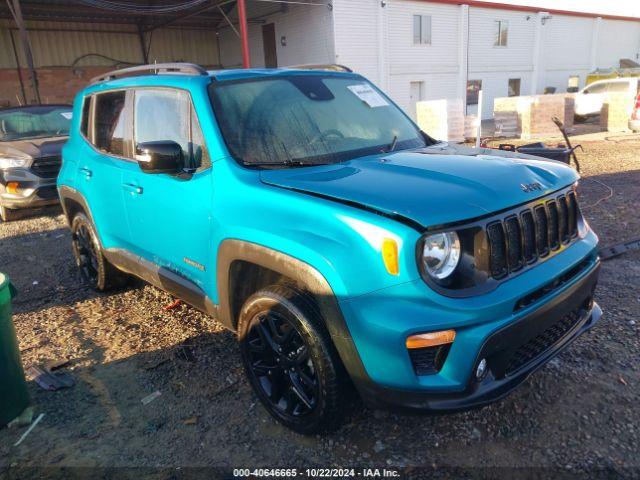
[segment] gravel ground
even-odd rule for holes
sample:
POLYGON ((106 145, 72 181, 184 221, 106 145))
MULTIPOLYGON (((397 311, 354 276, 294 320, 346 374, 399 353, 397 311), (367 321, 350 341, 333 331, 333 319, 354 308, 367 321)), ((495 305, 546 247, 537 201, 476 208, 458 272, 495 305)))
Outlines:
MULTIPOLYGON (((190 467, 379 466, 404 467, 407 473, 415 467, 554 467, 576 472, 639 475, 640 413, 637 403, 640 393, 640 324, 640 251, 633 251, 604 263, 596 299, 606 312, 600 324, 528 380, 508 398, 480 410, 440 416, 416 416, 357 408, 350 422, 334 434, 321 437, 303 437, 278 426, 258 404, 242 374, 235 339, 212 320, 184 305, 165 311, 172 297, 140 282, 117 294, 98 295, 81 285, 72 260, 69 235, 59 210, 54 209, 8 224, 0 224, 0 270, 8 273, 20 292, 14 303, 14 318, 25 366, 61 359, 70 359, 67 369, 78 382, 73 388, 56 392, 43 392, 31 381, 29 387, 36 413, 45 413, 44 419, 18 448, 12 446, 25 429, 0 429, 0 478, 15 471, 11 467, 190 467), (162 395, 145 406, 140 400, 156 390, 162 395)), ((581 197, 584 212, 605 245, 640 236, 640 136, 583 142, 581 197), (597 180, 613 188, 613 196, 593 206, 610 191, 597 180)))

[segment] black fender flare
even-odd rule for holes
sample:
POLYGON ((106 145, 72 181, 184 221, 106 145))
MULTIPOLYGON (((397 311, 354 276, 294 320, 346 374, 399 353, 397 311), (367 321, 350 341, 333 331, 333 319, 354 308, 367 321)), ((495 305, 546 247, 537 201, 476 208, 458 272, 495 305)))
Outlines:
POLYGON ((330 334, 335 346, 344 365, 356 385, 368 377, 354 343, 334 292, 325 277, 314 267, 298 259, 279 251, 250 242, 236 239, 227 239, 222 242, 218 250, 217 262, 218 308, 218 319, 228 328, 235 331, 236 323, 232 309, 232 293, 230 289, 230 276, 232 264, 237 261, 242 261, 266 268, 289 278, 305 288, 314 298, 326 327, 330 334))
POLYGON ((96 225, 90 208, 84 196, 80 192, 73 188, 65 185, 58 186, 58 191, 61 205, 66 219, 70 228, 73 220, 70 216, 65 200, 72 200, 78 203, 83 209, 93 224, 96 225))

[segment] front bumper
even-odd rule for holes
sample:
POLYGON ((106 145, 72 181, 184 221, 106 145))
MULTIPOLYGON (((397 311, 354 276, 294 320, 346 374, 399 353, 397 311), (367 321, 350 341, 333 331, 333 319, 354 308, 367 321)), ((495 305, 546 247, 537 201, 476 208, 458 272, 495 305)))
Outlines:
POLYGON ((13 209, 33 208, 55 204, 59 202, 56 185, 56 178, 44 178, 37 175, 28 169, 18 168, 0 171, 0 204, 5 207, 13 209), (17 193, 8 193, 5 186, 10 182, 16 182, 19 184, 17 193))
POLYGON ((493 292, 476 298, 444 299, 436 306, 426 298, 418 299, 417 294, 422 284, 413 282, 340 303, 353 342, 354 354, 358 361, 349 360, 345 363, 363 399, 372 406, 397 406, 419 410, 446 411, 476 407, 502 398, 597 322, 602 310, 592 301, 599 271, 599 264, 595 248, 598 239, 591 232, 587 238, 575 244, 560 255, 545 262, 525 274, 512 279, 493 292), (404 341, 408 336, 418 332, 456 329, 456 337, 442 368, 436 375, 415 375, 404 341), (568 328, 532 358, 514 368, 510 362, 528 342, 543 334, 571 312, 576 315, 568 328), (573 270, 580 265, 580 270, 565 283, 528 306, 514 311, 517 301, 555 278, 573 270), (482 358, 487 359, 488 373, 480 382, 475 377, 475 369, 482 358))

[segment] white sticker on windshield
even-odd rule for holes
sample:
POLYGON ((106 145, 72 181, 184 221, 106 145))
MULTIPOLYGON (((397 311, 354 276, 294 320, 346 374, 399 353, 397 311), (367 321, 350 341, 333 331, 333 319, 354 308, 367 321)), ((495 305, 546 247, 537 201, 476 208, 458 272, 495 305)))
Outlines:
POLYGON ((61 112, 60 114, 65 118, 69 120, 73 119, 72 118, 72 112, 61 112))
POLYGON ((368 84, 359 84, 357 85, 348 86, 349 91, 350 90, 370 107, 373 108, 385 106, 389 105, 387 101, 376 91, 368 84))

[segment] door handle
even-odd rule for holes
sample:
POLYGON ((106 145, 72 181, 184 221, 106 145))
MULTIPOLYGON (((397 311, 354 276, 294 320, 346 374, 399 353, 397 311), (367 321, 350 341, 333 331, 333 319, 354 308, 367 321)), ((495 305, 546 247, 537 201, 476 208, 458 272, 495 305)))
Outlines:
POLYGON ((80 168, 80 170, 84 175, 87 179, 88 178, 92 177, 92 171, 89 169, 85 167, 80 168))
POLYGON ((123 184, 123 188, 127 191, 133 194, 138 194, 138 195, 143 193, 143 188, 137 185, 128 183, 124 183, 126 184, 123 184))

